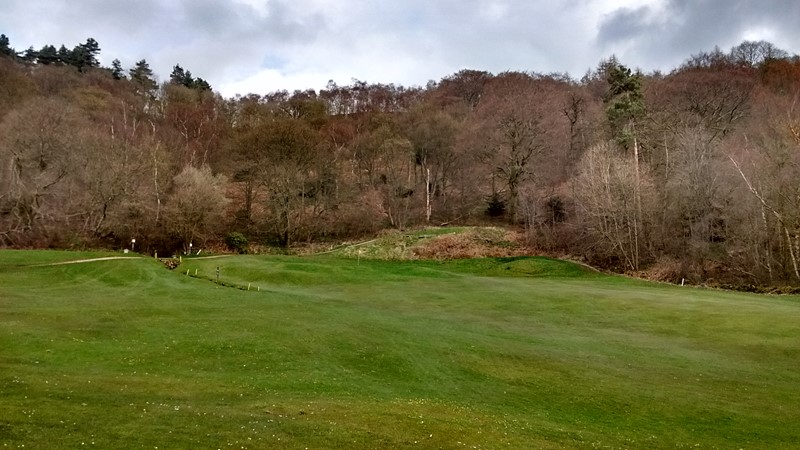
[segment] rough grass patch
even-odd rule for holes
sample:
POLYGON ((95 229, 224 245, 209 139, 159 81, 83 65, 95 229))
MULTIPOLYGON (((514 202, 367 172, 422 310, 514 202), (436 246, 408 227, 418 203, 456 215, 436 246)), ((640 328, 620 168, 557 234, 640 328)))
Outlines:
POLYGON ((421 243, 413 249, 415 255, 420 258, 427 259, 452 259, 520 256, 530 253, 523 243, 523 238, 520 233, 493 227, 491 228, 473 228, 457 234, 440 235, 421 243))

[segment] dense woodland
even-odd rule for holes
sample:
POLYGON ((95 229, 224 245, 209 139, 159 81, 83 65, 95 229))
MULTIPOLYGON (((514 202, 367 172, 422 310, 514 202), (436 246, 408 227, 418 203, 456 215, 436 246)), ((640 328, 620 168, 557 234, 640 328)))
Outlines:
POLYGON ((205 81, 176 64, 168 82, 159 83, 144 59, 126 71, 116 59, 109 68, 98 64, 99 45, 93 38, 72 48, 51 46, 19 52, 0 34, 0 247, 38 247, 125 246, 135 237, 138 249, 170 251, 215 244, 248 242, 287 247, 295 243, 356 238, 386 229, 448 224, 503 223, 524 229, 532 247, 544 253, 567 254, 606 268, 678 280, 770 284, 800 284, 800 59, 766 42, 744 42, 727 52, 717 49, 691 56, 671 73, 636 73, 611 56, 579 80, 560 74, 463 70, 420 88, 357 82, 342 87, 331 82, 325 89, 223 98, 205 81))

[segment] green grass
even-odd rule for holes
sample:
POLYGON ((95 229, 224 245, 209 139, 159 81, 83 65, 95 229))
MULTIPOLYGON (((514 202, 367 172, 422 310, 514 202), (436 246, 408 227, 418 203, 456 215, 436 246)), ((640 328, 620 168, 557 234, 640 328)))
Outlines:
POLYGON ((37 250, 2 250, 0 253, 0 269, 47 264, 84 259, 115 256, 138 256, 135 254, 125 254, 118 252, 63 251, 37 250))
MULTIPOLYGON (((151 259, 112 261, 48 267, 21 267, 17 253, 0 250, 0 448, 219 448, 765 448, 797 448, 800 443, 800 304, 798 297, 773 297, 661 285, 598 274, 569 263, 542 258, 479 259, 447 262, 358 260, 335 257, 250 256, 187 260, 173 272, 151 259), (253 290, 234 289, 212 283, 218 266, 222 283, 253 290)), ((75 254, 44 252, 27 255, 26 261, 64 261, 75 254)))

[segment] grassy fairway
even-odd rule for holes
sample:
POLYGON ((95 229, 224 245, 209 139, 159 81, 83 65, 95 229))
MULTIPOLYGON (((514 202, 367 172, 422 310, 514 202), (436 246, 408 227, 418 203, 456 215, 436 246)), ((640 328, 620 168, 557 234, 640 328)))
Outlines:
MULTIPOLYGON (((151 259, 105 261, 48 267, 23 267, 18 253, 0 251, 0 448, 203 448, 764 448, 799 448, 800 436, 800 302, 797 297, 768 297, 658 285, 596 274, 567 263, 538 258, 436 262, 390 262, 321 257, 236 257, 187 261, 173 273, 151 259), (210 281, 219 265, 222 282, 252 291, 217 286, 210 281)), ((25 264, 72 259, 70 254, 46 252, 28 254, 25 264)))

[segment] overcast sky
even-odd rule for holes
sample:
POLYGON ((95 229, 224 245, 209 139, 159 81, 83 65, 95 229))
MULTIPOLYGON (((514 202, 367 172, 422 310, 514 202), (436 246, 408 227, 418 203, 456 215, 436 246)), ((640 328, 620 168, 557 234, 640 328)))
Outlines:
POLYGON ((16 50, 48 44, 74 46, 92 36, 100 43, 102 65, 118 57, 126 68, 144 57, 163 81, 176 63, 207 81, 225 96, 289 89, 322 88, 332 79, 342 86, 355 80, 420 86, 465 68, 491 71, 518 70, 542 72, 566 72, 578 78, 604 58, 614 54, 625 64, 648 71, 659 69, 667 72, 695 53, 719 46, 725 51, 744 40, 767 40, 792 53, 800 53, 800 1, 793 0, 293 0, 3 0, 0 9, 0 33, 7 34, 16 50))

